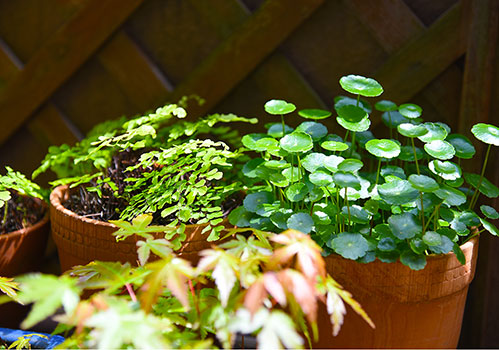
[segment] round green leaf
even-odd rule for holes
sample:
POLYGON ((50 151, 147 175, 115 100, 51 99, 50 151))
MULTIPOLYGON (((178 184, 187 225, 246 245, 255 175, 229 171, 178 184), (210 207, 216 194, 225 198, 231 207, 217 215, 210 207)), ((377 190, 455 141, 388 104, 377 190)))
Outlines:
POLYGON ((367 97, 375 97, 381 95, 383 92, 383 88, 376 80, 357 75, 350 75, 344 76, 339 81, 342 88, 348 92, 354 94, 358 94, 367 97))
POLYGON ((375 139, 367 142, 365 146, 367 151, 373 155, 377 157, 388 158, 392 158, 397 157, 400 153, 400 146, 395 142, 391 140, 387 139, 375 139))
POLYGON ((436 140, 443 140, 447 137, 448 133, 446 129, 441 125, 437 124, 439 123, 434 123, 428 122, 421 125, 427 129, 427 133, 417 138, 426 143, 436 140))
MULTIPOLYGON (((402 146, 401 148, 401 152, 399 156, 400 159, 406 161, 411 161, 409 162, 415 161, 415 158, 413 148, 410 146, 402 146)), ((424 159, 425 155, 421 148, 416 147, 416 156, 418 160, 424 159)))
POLYGON ((499 147, 499 128, 493 125, 489 124, 480 123, 473 126, 471 130, 475 137, 481 141, 487 144, 491 144, 499 147))
POLYGON ((262 209, 264 204, 269 204, 273 202, 274 201, 273 194, 270 192, 262 191, 264 192, 260 192, 249 194, 247 195, 243 201, 244 208, 248 211, 255 213, 260 209, 262 209))
POLYGON ((307 119, 318 120, 325 119, 329 117, 332 113, 329 111, 324 110, 320 109, 303 109, 305 110, 301 110, 297 113, 302 117, 307 119))
POLYGON ((435 191, 439 189, 439 185, 438 184, 433 178, 423 175, 417 175, 413 174, 409 176, 408 180, 415 189, 422 192, 431 192, 435 191))
POLYGON ((280 173, 271 173, 269 177, 269 181, 274 185, 278 187, 286 187, 289 185, 290 181, 287 177, 280 173))
POLYGON ((438 160, 434 160, 430 162, 428 166, 431 172, 439 176, 445 180, 449 180, 452 181, 457 179, 461 177, 462 173, 461 168, 456 164, 452 162, 448 161, 443 162, 438 160))
POLYGON ((358 106, 354 105, 344 105, 336 110, 338 114, 339 117, 351 123, 359 122, 360 121, 364 118, 368 116, 367 112, 362 108, 358 106))
POLYGON ((409 120, 399 113, 400 112, 395 111, 393 112, 384 112, 382 115, 382 120, 384 124, 390 128, 395 128, 399 125, 405 123, 409 123, 409 120))
POLYGON ((395 176, 399 178, 400 179, 404 180, 407 178, 403 169, 399 167, 395 166, 386 166, 382 168, 380 172, 382 176, 386 178, 388 176, 395 176))
POLYGON ((437 245, 429 246, 430 251, 431 251, 436 254, 446 254, 450 252, 453 248, 454 244, 450 238, 444 235, 440 235, 441 241, 441 243, 437 245))
POLYGON ((321 143, 321 147, 327 150, 334 151, 344 151, 348 149, 349 148, 347 144, 342 142, 334 141, 325 141, 321 143))
POLYGON ((462 135, 458 134, 451 134, 447 136, 446 140, 452 144, 455 149, 457 157, 464 159, 470 159, 475 155, 476 151, 474 147, 468 138, 462 135))
POLYGON ((355 173, 363 167, 363 162, 359 160, 355 159, 344 159, 338 166, 338 170, 342 171, 347 172, 355 173))
POLYGON ((283 169, 291 166, 289 162, 288 164, 285 160, 271 160, 269 161, 265 161, 264 166, 270 169, 283 169))
POLYGON ((386 100, 382 100, 375 103, 375 109, 382 112, 395 111, 399 108, 398 107, 394 102, 386 100))
POLYGON ((273 138, 269 137, 267 137, 256 140, 253 150, 260 152, 271 151, 269 150, 274 149, 274 152, 279 151, 279 144, 277 140, 273 138))
POLYGON ((437 190, 433 192, 436 196, 443 200, 443 203, 447 204, 449 206, 458 206, 465 203, 466 201, 466 197, 464 193, 459 190, 456 189, 444 184, 437 190))
POLYGON ((447 160, 452 158, 455 154, 455 150, 453 146, 449 142, 440 140, 435 140, 425 144, 424 147, 425 151, 431 156, 438 159, 443 160, 447 160))
POLYGON ((336 172, 338 170, 338 166, 344 159, 344 158, 340 156, 330 155, 331 156, 326 156, 326 157, 323 164, 326 168, 332 172, 336 172))
POLYGON ((499 219, 499 214, 493 207, 486 205, 481 205, 480 208, 481 211, 487 218, 492 219, 499 219))
POLYGON ((286 230, 288 228, 287 223, 287 221, 292 214, 294 212, 290 209, 289 209, 282 208, 277 211, 273 213, 270 217, 271 222, 277 227, 282 230, 286 230))
POLYGON ((357 132, 356 135, 356 139, 359 144, 363 147, 365 148, 365 144, 369 141, 375 138, 371 131, 367 130, 368 131, 361 132, 357 132))
POLYGON ((333 175, 333 179, 336 185, 337 185, 342 188, 346 188, 348 187, 353 188, 360 191, 361 187, 360 180, 354 175, 350 173, 346 172, 339 171, 334 174, 333 175))
POLYGON ((391 251, 396 249, 398 247, 397 246, 394 240, 390 237, 385 237, 380 239, 377 245, 377 248, 382 251, 391 251))
POLYGON ((437 246, 442 244, 442 237, 439 233, 432 231, 427 231, 423 236, 423 242, 429 246, 437 246))
POLYGON ((415 200, 419 197, 419 191, 412 187, 409 181, 405 180, 399 180, 397 179, 378 186, 377 189, 380 196, 386 203, 394 205, 400 205, 409 203, 415 200))
MULTIPOLYGON (((268 129, 267 134, 272 137, 277 138, 283 137, 282 126, 282 124, 280 123, 273 123, 268 129)), ((285 125, 285 133, 288 134, 295 130, 287 125, 285 125)))
POLYGON ((336 96, 334 99, 334 103, 335 101, 334 107, 336 111, 340 108, 345 105, 353 105, 357 106, 358 105, 366 111, 369 115, 372 111, 370 104, 366 101, 362 99, 359 99, 360 104, 359 102, 358 104, 357 99, 345 96, 336 96))
POLYGON ((309 175, 309 179, 311 183, 317 186, 328 186, 333 182, 333 178, 329 173, 322 171, 319 170, 314 172, 309 175))
POLYGON ((399 106, 399 113, 403 115, 405 117, 410 119, 414 119, 420 117, 422 112, 422 108, 420 106, 413 104, 403 104, 399 106))
POLYGON ((400 259, 401 263, 407 266, 413 270, 419 270, 423 269, 426 265, 426 257, 423 255, 418 255, 413 252, 414 251, 408 250, 406 251, 405 251, 401 254, 400 259))
POLYGON ((254 134, 248 134, 243 136, 241 140, 242 144, 247 148, 251 150, 255 150, 258 148, 257 143, 258 140, 265 138, 269 137, 268 136, 264 134, 258 134, 252 133, 254 134))
POLYGON ((331 219, 327 213, 320 211, 314 211, 312 216, 315 224, 318 225, 328 225, 331 223, 331 219))
POLYGON ((402 135, 411 138, 419 137, 424 135, 429 132, 428 131, 424 126, 411 124, 412 123, 402 123, 404 124, 399 124, 397 127, 398 132, 402 135))
POLYGON ((302 173, 300 168, 296 167, 288 167, 282 171, 282 175, 284 175, 289 182, 296 182, 301 180, 302 178, 302 173))
POLYGON ((406 212, 398 215, 393 215, 388 218, 388 223, 391 230, 394 235, 398 238, 402 240, 415 237, 418 234, 422 232, 422 228, 421 224, 415 215, 406 212))
POLYGON ((499 196, 499 188, 497 187, 493 184, 487 179, 483 177, 480 184, 480 176, 476 174, 466 173, 465 172, 464 176, 467 182, 475 188, 478 188, 479 191, 483 194, 489 198, 495 198, 499 196))
POLYGON ((307 134, 311 136, 314 141, 320 140, 322 138, 327 135, 328 131, 328 130, 323 124, 315 122, 308 121, 301 123, 296 129, 296 131, 302 132, 307 134))
POLYGON ((337 117, 336 119, 338 123, 339 124, 344 128, 350 131, 355 132, 362 132, 368 130, 371 124, 371 122, 368 117, 363 118, 361 121, 352 123, 340 117, 337 117))
POLYGON ((312 173, 321 168, 324 168, 327 156, 321 153, 318 153, 314 152, 309 154, 302 160, 301 164, 308 172, 312 173))
POLYGON ((480 218, 479 218, 484 228, 490 233, 495 236, 499 236, 499 230, 495 226, 484 219, 480 218))
POLYGON ((342 207, 342 211, 341 212, 344 218, 348 219, 350 217, 351 222, 361 224, 366 224, 370 221, 370 216, 368 212, 366 211, 361 207, 357 205, 353 205, 348 208, 347 206, 342 207))
POLYGON ((364 236, 358 233, 354 233, 342 232, 326 244, 331 248, 337 253, 345 258, 355 260, 365 255, 369 248, 368 243, 364 236))
POLYGON ((233 225, 235 226, 242 227, 249 227, 250 225, 250 220, 253 215, 254 214, 248 211, 242 206, 241 206, 237 208, 233 210, 232 210, 228 217, 229 222, 233 225))
POLYGON ((297 230, 306 234, 310 233, 313 229, 314 226, 314 222, 312 218, 309 214, 305 213, 297 213, 292 215, 291 215, 287 221, 287 224, 288 228, 292 229, 297 230))
POLYGON ((243 174, 248 177, 251 178, 256 178, 258 177, 258 173, 256 170, 261 164, 265 162, 264 159, 260 158, 254 158, 256 159, 252 159, 245 164, 242 170, 243 174))
POLYGON ((284 136, 280 141, 280 146, 285 150, 292 153, 296 153, 305 152, 313 148, 313 142, 311 136, 305 133, 296 131, 292 133, 284 136))
POLYGON ((286 196, 291 202, 295 202, 302 201, 308 193, 308 188, 306 184, 302 183, 295 183, 288 187, 285 192, 286 196))
POLYGON ((266 112, 272 115, 283 115, 291 113, 296 110, 296 108, 294 104, 286 102, 287 101, 281 100, 277 100, 273 99, 265 103, 264 108, 266 112))

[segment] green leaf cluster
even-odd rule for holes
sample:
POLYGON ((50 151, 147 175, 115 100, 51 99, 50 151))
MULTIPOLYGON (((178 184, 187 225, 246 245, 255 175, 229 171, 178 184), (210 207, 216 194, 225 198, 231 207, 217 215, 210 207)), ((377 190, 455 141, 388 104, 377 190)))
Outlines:
MULTIPOLYGON (((196 267, 169 251, 151 249, 160 258, 152 263, 146 257, 137 268, 127 263, 94 261, 84 266, 77 266, 61 276, 30 274, 17 278, 15 283, 8 279, 8 288, 19 288, 16 299, 33 307, 21 326, 30 327, 57 312, 58 327, 55 332, 66 332, 66 340, 61 346, 65 348, 213 348, 215 339, 225 348, 233 348, 236 334, 255 334, 259 348, 304 348, 303 334, 310 341, 312 337, 316 338, 318 303, 325 302, 336 335, 343 322, 346 302, 372 326, 371 321, 359 304, 326 273, 319 247, 307 236, 299 232, 290 230, 278 236, 256 230, 253 235, 240 235, 241 230, 233 229, 234 238, 213 249, 200 252, 201 259, 196 267)), ((143 240, 138 240, 139 256, 142 248, 152 242, 149 232, 156 230, 146 215, 132 220, 135 231, 143 240)), ((134 230, 123 225, 123 235, 134 230)), ((164 246, 172 246, 166 240, 164 246)))
MULTIPOLYGON (((243 174, 257 184, 250 188, 242 206, 229 216, 230 223, 238 226, 277 232, 290 228, 309 234, 328 253, 338 253, 344 257, 368 263, 376 258, 386 262, 400 261, 414 270, 424 268, 427 255, 458 251, 460 245, 478 232, 479 226, 495 235, 498 231, 493 225, 478 216, 473 209, 480 193, 490 198, 499 197, 499 189, 483 176, 488 154, 481 174, 465 173, 461 168, 461 159, 471 159, 476 151, 470 140, 462 135, 451 133, 450 127, 442 122, 424 122, 422 108, 412 103, 398 105, 392 101, 382 100, 375 104, 374 109, 382 113, 381 119, 388 128, 390 138, 376 138, 370 130, 372 107, 364 98, 379 96, 384 90, 376 80, 355 75, 340 78, 340 86, 354 97, 335 97, 336 122, 345 130, 340 135, 332 133, 327 118, 335 113, 309 109, 298 111, 298 115, 308 120, 295 127, 284 124, 286 117, 296 110, 294 104, 280 100, 266 102, 265 109, 269 114, 281 116, 281 123, 269 124, 267 133, 245 135, 242 140, 245 147, 260 155, 248 161, 243 169, 243 174)), ((499 128, 488 124, 476 124, 471 131, 480 140, 492 146, 499 144, 499 128)), ((496 217, 495 210, 485 206, 482 210, 487 219, 496 217)))

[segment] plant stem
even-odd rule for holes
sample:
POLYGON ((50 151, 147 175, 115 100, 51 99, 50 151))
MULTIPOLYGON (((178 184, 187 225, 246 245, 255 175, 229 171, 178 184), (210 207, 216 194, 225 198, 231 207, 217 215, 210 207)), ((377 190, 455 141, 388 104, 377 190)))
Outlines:
POLYGON ((133 302, 137 302, 137 299, 135 294, 130 284, 128 283, 126 283, 125 286, 133 302))
POLYGON ((346 206, 347 206, 348 218, 348 228, 350 232, 351 215, 348 201, 347 191, 347 187, 345 187, 345 193, 344 191, 346 206))
MULTIPOLYGON (((423 194, 424 193, 420 192, 421 209, 421 216, 422 226, 424 227, 425 225, 424 216, 425 218, 424 211, 423 194)), ((425 233, 423 232, 422 232, 423 234, 425 233)))
POLYGON ((350 151, 350 155, 351 157, 355 150, 355 144, 356 132, 352 132, 352 136, 351 140, 352 146, 350 151))
POLYGON ((420 175, 420 171, 419 169, 417 155, 415 147, 413 138, 412 137, 410 138, 413 151, 415 159, 416 168, 417 170, 417 174, 420 175))
POLYGON ((490 152, 491 146, 492 146, 490 143, 487 149, 486 154, 479 181, 471 200, 469 209, 473 209, 479 196, 479 189, 482 183, 490 152))
POLYGON ((3 225, 5 226, 6 224, 8 213, 8 201, 5 201, 4 204, 4 212, 2 224, 3 225))
POLYGON ((378 184, 380 171, 381 165, 381 158, 378 159, 378 164, 376 177, 376 181, 375 186, 378 184))
POLYGON ((192 295, 196 310, 196 311, 199 318, 200 312, 198 301, 196 297, 195 291, 191 280, 189 278, 188 282, 191 294, 192 295))
POLYGON ((283 134, 283 138, 285 135, 285 126, 284 119, 283 115, 281 115, 282 128, 283 134))
POLYGON ((441 204, 438 204, 435 208, 433 212, 430 216, 425 226, 423 226, 423 231, 421 232, 426 232, 426 230, 431 221, 437 212, 441 204))

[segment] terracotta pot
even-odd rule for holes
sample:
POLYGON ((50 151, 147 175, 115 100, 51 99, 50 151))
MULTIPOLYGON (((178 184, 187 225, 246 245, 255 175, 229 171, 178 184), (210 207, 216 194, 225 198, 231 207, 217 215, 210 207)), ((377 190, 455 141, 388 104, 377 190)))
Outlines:
POLYGON ((0 276, 11 277, 26 272, 35 270, 39 268, 43 259, 47 242, 49 227, 49 215, 46 204, 42 201, 35 198, 39 205, 45 207, 45 215, 41 220, 32 226, 19 230, 5 234, 0 235, 0 276))
POLYGON ((337 337, 332 336, 330 323, 325 309, 319 311, 319 342, 313 346, 320 348, 457 348, 468 287, 474 277, 478 247, 478 236, 461 246, 466 258, 466 265, 461 265, 453 253, 429 256, 425 269, 415 272, 399 262, 393 263, 383 263, 378 260, 364 265, 334 254, 325 258, 327 270, 363 307, 376 325, 374 330, 349 307, 342 328, 337 337))
MULTIPOLYGON (((112 234, 119 228, 113 224, 80 216, 65 208, 61 203, 69 197, 68 186, 59 186, 52 191, 50 198, 51 232, 58 251, 62 271, 66 271, 77 265, 83 265, 95 260, 129 262, 136 265, 138 260, 136 243, 139 237, 133 236, 118 242, 112 234)), ((206 241, 207 235, 201 234, 202 229, 207 225, 187 225, 185 230, 186 238, 180 250, 175 252, 182 257, 194 263, 198 261, 198 252, 211 247, 214 243, 206 241)), ((153 234, 158 238, 164 238, 164 233, 153 234)))

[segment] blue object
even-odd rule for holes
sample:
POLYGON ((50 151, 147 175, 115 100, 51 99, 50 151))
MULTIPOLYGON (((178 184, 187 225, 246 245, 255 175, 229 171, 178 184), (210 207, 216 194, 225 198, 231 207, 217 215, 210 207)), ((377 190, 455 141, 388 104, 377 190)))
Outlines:
POLYGON ((40 333, 31 331, 27 331, 17 330, 5 328, 0 328, 0 339, 10 344, 16 341, 20 337, 32 334, 38 334, 46 336, 48 339, 41 337, 37 335, 33 335, 30 339, 30 343, 32 348, 39 349, 52 349, 56 346, 64 342, 65 338, 61 336, 57 335, 52 335, 44 333, 40 333))

